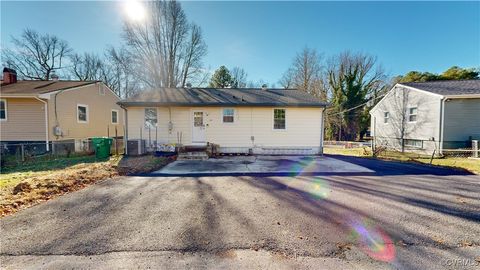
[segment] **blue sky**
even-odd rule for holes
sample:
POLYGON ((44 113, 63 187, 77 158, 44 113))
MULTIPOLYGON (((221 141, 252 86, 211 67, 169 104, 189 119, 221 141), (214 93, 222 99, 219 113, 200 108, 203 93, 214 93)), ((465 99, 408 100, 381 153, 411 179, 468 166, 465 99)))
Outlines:
MULTIPOLYGON (((206 66, 215 69, 221 65, 242 67, 247 71, 249 80, 257 81, 261 79, 269 83, 276 83, 291 62, 296 52, 307 46, 315 48, 327 57, 345 50, 359 51, 375 55, 390 75, 402 74, 411 70, 440 72, 451 66, 480 67, 480 2, 271 2, 196 2, 182 2, 188 18, 202 27, 208 48, 208 54, 204 61, 206 66)), ((10 35, 18 36, 24 28, 31 28, 44 33, 52 33, 67 41, 75 51, 101 53, 109 45, 117 46, 121 44, 122 22, 124 15, 121 2, 92 1, 72 2, 67 1, 51 2, 9 2, 1 1, 1 46, 10 46, 10 35)))

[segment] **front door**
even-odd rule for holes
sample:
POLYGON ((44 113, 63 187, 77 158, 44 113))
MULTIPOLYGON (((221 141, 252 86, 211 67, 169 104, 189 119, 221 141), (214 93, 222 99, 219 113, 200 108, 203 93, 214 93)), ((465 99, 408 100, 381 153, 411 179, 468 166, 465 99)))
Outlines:
POLYGON ((195 110, 194 112, 193 110, 193 118, 192 139, 192 143, 204 144, 206 142, 205 123, 205 113, 202 111, 195 110))

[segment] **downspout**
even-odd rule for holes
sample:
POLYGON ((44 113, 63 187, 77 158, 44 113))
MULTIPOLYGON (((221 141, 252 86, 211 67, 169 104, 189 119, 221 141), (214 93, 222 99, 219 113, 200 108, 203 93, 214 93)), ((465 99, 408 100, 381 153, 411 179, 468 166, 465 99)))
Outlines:
POLYGON ((440 114, 441 114, 439 130, 440 133, 439 138, 440 136, 439 145, 439 155, 443 155, 443 150, 444 132, 444 118, 445 112, 444 114, 445 109, 445 105, 446 99, 444 96, 441 100, 440 105, 440 114))
POLYGON ((323 150, 324 146, 324 122, 326 106, 324 108, 323 106, 321 117, 321 128, 320 145, 320 149, 319 154, 322 155, 323 155, 324 149, 323 150))
POLYGON ((124 132, 124 143, 125 151, 124 155, 128 155, 128 113, 127 108, 122 105, 119 106, 125 111, 125 115, 124 119, 125 123, 124 132))
POLYGON ((37 97, 34 98, 36 99, 44 104, 45 106, 44 115, 45 113, 45 124, 46 142, 46 150, 48 153, 49 149, 49 136, 48 113, 48 103, 45 101, 37 97))

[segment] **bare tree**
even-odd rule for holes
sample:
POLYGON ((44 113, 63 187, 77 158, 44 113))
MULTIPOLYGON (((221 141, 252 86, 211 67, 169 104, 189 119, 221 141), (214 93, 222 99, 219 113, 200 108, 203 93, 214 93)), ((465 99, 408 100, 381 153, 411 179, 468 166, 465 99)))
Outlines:
POLYGON ((6 48, 2 50, 2 62, 7 66, 14 69, 25 79, 48 80, 52 72, 62 69, 64 60, 69 54, 71 50, 67 43, 53 35, 42 35, 35 31, 26 28, 20 38, 11 38, 16 49, 10 49, 6 48))
POLYGON ((169 87, 184 86, 188 79, 198 74, 201 67, 201 59, 206 53, 206 46, 203 40, 202 33, 200 27, 189 23, 180 3, 176 1, 169 1, 155 0, 157 1, 144 2, 147 7, 148 14, 146 20, 139 22, 126 22, 124 29, 124 36, 135 67, 134 70, 145 86, 152 87, 169 87))
POLYGON ((232 87, 235 88, 245 88, 247 85, 247 72, 242 68, 238 67, 234 67, 231 71, 232 81, 233 79, 232 87))
POLYGON ((290 68, 283 75, 279 82, 284 88, 296 88, 300 90, 305 91, 326 101, 327 95, 322 83, 322 56, 314 49, 305 47, 301 52, 297 53, 290 68))
POLYGON ((181 87, 185 87, 188 79, 191 79, 196 77, 202 73, 202 58, 206 55, 207 51, 207 46, 203 40, 201 28, 192 23, 190 33, 190 39, 186 46, 184 59, 181 73, 182 79, 181 83, 181 87))
POLYGON ((288 89, 294 87, 294 76, 295 76, 293 68, 290 67, 282 76, 283 77, 279 80, 279 84, 285 89, 288 89))
POLYGON ((73 76, 79 80, 83 81, 92 80, 98 80, 102 79, 105 67, 103 62, 101 58, 94 54, 88 53, 82 54, 84 55, 76 54, 72 55, 70 58, 71 67, 69 68, 70 72, 73 76))
POLYGON ((101 70, 101 80, 122 98, 127 98, 136 92, 140 90, 140 85, 135 73, 133 72, 133 68, 131 64, 133 60, 132 57, 125 48, 115 49, 113 46, 107 49, 105 56, 105 60, 101 70))

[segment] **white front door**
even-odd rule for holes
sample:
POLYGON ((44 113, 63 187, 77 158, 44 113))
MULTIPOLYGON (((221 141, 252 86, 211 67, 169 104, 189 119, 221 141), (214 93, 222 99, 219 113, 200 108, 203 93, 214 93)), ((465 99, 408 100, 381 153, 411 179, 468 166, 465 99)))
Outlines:
POLYGON ((206 143, 205 122, 205 112, 203 111, 194 110, 192 119, 193 123, 192 132, 192 143, 199 143, 203 144, 206 143))

